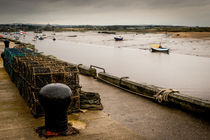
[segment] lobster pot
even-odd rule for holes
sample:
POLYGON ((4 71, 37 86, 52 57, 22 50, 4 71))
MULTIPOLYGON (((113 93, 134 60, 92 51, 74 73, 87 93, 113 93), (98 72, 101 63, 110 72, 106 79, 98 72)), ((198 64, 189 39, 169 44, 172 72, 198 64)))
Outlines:
POLYGON ((29 99, 28 97, 26 102, 30 105, 28 105, 30 108, 31 112, 33 115, 33 116, 37 117, 42 116, 44 115, 44 111, 39 101, 38 97, 40 89, 40 88, 29 87, 29 99))
POLYGON ((5 57, 9 64, 12 65, 13 63, 13 58, 16 56, 24 56, 25 55, 20 49, 12 48, 5 48, 4 53, 5 53, 5 57))
POLYGON ((61 66, 59 67, 49 66, 47 67, 32 67, 29 72, 29 74, 27 78, 27 80, 32 85, 37 88, 40 88, 50 83, 63 83, 67 85, 73 90, 78 87, 79 87, 79 81, 77 68, 61 66))
POLYGON ((16 85, 21 95, 29 107, 33 115, 36 117, 43 116, 44 112, 39 102, 38 95, 41 88, 48 84, 53 83, 62 83, 66 85, 71 88, 73 94, 72 98, 72 102, 68 109, 69 113, 78 111, 80 108, 80 96, 81 88, 79 84, 78 69, 76 66, 73 66, 65 62, 53 59, 39 54, 27 49, 7 48, 5 50, 4 65, 6 70, 9 74, 12 80, 16 85))
POLYGON ((14 60, 15 56, 32 56, 30 55, 36 56, 40 56, 40 54, 38 53, 33 52, 32 50, 26 49, 11 48, 5 48, 4 53, 5 51, 5 57, 9 60, 7 61, 11 64, 9 65, 12 65, 14 60))
POLYGON ((16 86, 18 89, 21 96, 23 96, 23 95, 25 91, 26 86, 27 86, 26 82, 20 75, 16 74, 15 78, 16 76, 16 86))
POLYGON ((4 65, 5 69, 11 78, 11 75, 13 74, 11 74, 13 70, 10 65, 7 59, 4 59, 4 65))

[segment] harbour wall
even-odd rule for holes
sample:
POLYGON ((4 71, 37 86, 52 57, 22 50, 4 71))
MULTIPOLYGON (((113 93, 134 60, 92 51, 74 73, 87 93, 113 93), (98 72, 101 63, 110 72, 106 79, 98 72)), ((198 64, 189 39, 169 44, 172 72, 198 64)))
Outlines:
POLYGON ((105 72, 106 71, 104 69, 99 67, 95 68, 91 66, 90 67, 80 64, 78 65, 79 73, 83 75, 90 76, 99 80, 103 82, 111 85, 134 94, 150 99, 160 104, 181 108, 181 109, 195 113, 200 113, 208 115, 210 115, 210 102, 205 100, 185 95, 173 89, 169 89, 152 85, 145 83, 136 82, 129 79, 129 77, 118 77, 105 72), (97 68, 102 69, 105 71, 102 72, 97 72, 97 68))

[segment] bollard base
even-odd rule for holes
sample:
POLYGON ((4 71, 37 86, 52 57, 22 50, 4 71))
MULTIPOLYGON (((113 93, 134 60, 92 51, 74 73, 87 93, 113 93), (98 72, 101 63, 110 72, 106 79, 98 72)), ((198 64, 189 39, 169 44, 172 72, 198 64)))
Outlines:
POLYGON ((47 130, 45 126, 43 126, 39 127, 35 130, 37 134, 41 137, 46 137, 46 138, 50 137, 61 136, 66 136, 79 134, 79 130, 73 127, 72 124, 68 124, 68 129, 66 131, 62 132, 54 132, 47 130))

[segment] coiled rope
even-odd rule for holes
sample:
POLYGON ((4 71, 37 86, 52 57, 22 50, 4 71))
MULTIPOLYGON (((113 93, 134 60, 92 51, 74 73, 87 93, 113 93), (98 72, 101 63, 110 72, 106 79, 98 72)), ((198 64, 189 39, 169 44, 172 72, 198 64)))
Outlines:
POLYGON ((162 103, 164 101, 165 102, 169 102, 168 98, 169 94, 175 93, 179 93, 179 91, 172 89, 164 89, 160 90, 156 95, 155 93, 154 98, 160 103, 162 103))

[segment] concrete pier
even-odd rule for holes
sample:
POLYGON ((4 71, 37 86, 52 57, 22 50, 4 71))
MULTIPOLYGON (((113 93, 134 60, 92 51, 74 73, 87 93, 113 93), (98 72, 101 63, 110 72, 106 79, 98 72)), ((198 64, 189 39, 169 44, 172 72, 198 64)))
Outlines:
POLYGON ((188 96, 185 95, 180 93, 179 91, 176 91, 172 89, 166 89, 152 85, 151 85, 144 83, 139 83, 126 79, 129 77, 124 77, 120 78, 106 73, 104 72, 99 72, 97 78, 102 81, 115 86, 119 88, 123 89, 130 92, 147 98, 152 99, 160 103, 166 103, 169 105, 174 105, 186 110, 191 111, 198 114, 198 113, 202 113, 204 115, 209 116, 210 114, 210 102, 201 99, 188 96))
POLYGON ((134 94, 131 94, 125 91, 101 82, 94 78, 80 75, 80 81, 82 88, 86 91, 91 91, 100 93, 101 98, 104 108, 104 112, 109 115, 109 117, 113 119, 132 130, 134 132, 142 136, 147 139, 155 140, 159 139, 182 140, 206 140, 210 138, 210 120, 202 118, 202 115, 198 116, 188 112, 186 112, 177 108, 165 106, 157 103, 152 100, 147 99, 134 94))

